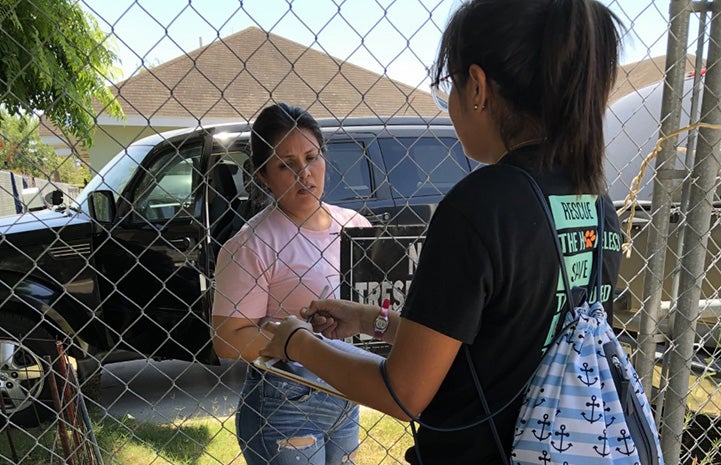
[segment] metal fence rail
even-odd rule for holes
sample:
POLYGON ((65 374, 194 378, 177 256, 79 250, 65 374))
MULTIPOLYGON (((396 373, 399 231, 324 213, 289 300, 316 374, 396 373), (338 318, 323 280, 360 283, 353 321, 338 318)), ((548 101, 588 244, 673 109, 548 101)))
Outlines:
MULTIPOLYGON (((269 104, 284 101, 306 108, 320 121, 327 142, 325 200, 361 212, 373 224, 385 227, 389 249, 385 262, 368 255, 343 264, 329 284, 332 294, 378 304, 387 296, 398 310, 412 276, 426 226, 438 202, 456 181, 477 166, 465 158, 446 115, 438 112, 428 91, 427 70, 453 1, 431 0, 292 2, 177 2, 62 0, 98 24, 99 44, 116 48, 118 69, 103 69, 108 88, 125 113, 124 120, 95 100, 92 144, 54 125, 48 113, 11 115, 0 105, 0 169, 20 170, 16 157, 25 157, 53 186, 70 165, 89 171, 84 191, 65 189, 65 198, 48 209, 0 217, 0 463, 83 463, 83 455, 101 463, 246 463, 236 444, 234 415, 245 373, 245 361, 219 360, 212 346, 211 310, 220 250, 268 197, 249 166, 249 123, 269 104), (59 361, 56 340, 77 363, 90 421, 69 427, 63 405, 79 405, 77 397, 52 399, 53 366, 59 361), (48 158, 32 158, 47 144, 68 163, 50 167, 48 158), (363 266, 386 270, 380 278, 361 272, 363 266)), ((672 0, 662 1, 604 0, 628 27, 627 52, 606 116, 607 179, 628 243, 617 288, 614 326, 633 354, 634 363, 653 402, 667 465, 721 463, 721 400, 718 356, 721 337, 721 245, 719 171, 721 2, 672 0)), ((405 424, 363 408, 357 464, 404 463, 403 452, 413 440, 405 424)), ((0 43, 21 44, 8 21, 13 12, 35 8, 35 16, 47 19, 46 0, 0 0, 0 43)), ((0 204, 15 205, 19 193, 7 183, 0 184, 0 204)), ((30 62, 19 64, 19 76, 40 64, 40 50, 26 49, 30 62)), ((59 19, 42 44, 70 33, 59 19)), ((19 97, 8 82, 0 86, 0 104, 19 97)), ((370 341, 354 341, 372 350, 386 350, 370 341)), ((85 67, 100 66, 89 58, 85 67)))

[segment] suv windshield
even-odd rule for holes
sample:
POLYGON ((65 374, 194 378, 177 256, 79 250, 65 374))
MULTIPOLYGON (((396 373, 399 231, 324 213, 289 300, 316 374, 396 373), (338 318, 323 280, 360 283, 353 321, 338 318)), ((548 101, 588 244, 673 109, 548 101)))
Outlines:
POLYGON ((73 207, 78 208, 82 208, 86 200, 89 193, 98 190, 109 190, 113 192, 116 202, 120 194, 139 166, 147 154, 154 147, 151 145, 131 145, 127 149, 120 152, 110 161, 95 175, 78 196, 73 203, 73 207))

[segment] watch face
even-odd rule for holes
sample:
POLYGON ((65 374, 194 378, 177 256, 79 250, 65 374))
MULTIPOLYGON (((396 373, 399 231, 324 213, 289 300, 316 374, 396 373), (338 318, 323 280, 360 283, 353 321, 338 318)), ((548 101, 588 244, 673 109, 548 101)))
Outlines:
POLYGON ((375 320, 374 329, 378 331, 383 331, 387 328, 388 324, 388 320, 380 317, 379 317, 375 320))

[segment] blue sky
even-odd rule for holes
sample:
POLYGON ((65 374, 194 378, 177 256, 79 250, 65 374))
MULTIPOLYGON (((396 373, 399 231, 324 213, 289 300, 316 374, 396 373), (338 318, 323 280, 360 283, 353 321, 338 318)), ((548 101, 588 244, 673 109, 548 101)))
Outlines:
MULTIPOLYGON (((414 86, 426 84, 426 66, 432 63, 441 32, 450 12, 458 0, 207 0, 80 0, 82 7, 95 15, 102 29, 113 36, 118 54, 122 62, 119 66, 123 78, 128 78, 144 65, 154 66, 251 26, 259 27, 294 41, 414 86)), ((602 0, 619 16, 630 30, 630 36, 625 42, 624 62, 631 62, 666 53, 665 41, 669 0, 602 0)))

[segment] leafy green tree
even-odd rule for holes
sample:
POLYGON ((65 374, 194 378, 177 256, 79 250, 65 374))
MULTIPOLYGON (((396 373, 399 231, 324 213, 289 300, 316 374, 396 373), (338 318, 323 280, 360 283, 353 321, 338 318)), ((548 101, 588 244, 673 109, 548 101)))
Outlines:
POLYGON ((12 115, 5 108, 0 108, 0 169, 7 170, 36 177, 48 178, 52 175, 51 166, 55 153, 52 147, 41 143, 38 131, 38 118, 31 115, 12 115))
POLYGON ((84 187, 93 176, 90 171, 88 165, 80 160, 79 158, 73 156, 61 157, 63 156, 54 155, 51 166, 54 176, 56 176, 59 181, 77 186, 84 187))
POLYGON ((116 77, 117 69, 114 65, 116 56, 109 45, 108 38, 99 28, 95 18, 84 12, 76 0, 0 0, 0 101, 11 114, 42 113, 67 136, 71 136, 86 146, 91 146, 96 113, 93 107, 93 97, 107 114, 121 118, 124 113, 107 86, 108 81, 116 77))
POLYGON ((12 115, 4 108, 0 106, 0 169, 11 171, 26 175, 44 179, 51 179, 77 185, 81 185, 91 177, 88 167, 81 163, 77 167, 75 162, 77 158, 73 156, 58 156, 52 147, 41 142, 38 130, 39 123, 38 118, 33 115, 12 115))

